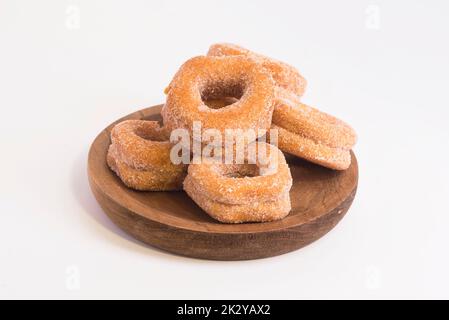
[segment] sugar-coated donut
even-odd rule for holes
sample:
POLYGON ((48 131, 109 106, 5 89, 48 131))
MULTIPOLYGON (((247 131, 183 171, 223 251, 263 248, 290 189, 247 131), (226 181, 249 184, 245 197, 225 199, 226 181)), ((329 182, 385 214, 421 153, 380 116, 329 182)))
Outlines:
POLYGON ((245 204, 239 204, 233 205, 211 200, 211 199, 206 196, 193 184, 192 179, 187 176, 184 182, 184 189, 186 192, 195 202, 199 206, 213 218, 221 222, 226 223, 264 222, 279 220, 285 217, 291 211, 291 205, 289 193, 285 192, 279 196, 278 200, 262 202, 256 201, 245 204))
POLYGON ((187 171, 187 165, 183 164, 173 164, 170 158, 170 153, 172 145, 168 140, 168 134, 156 121, 134 120, 126 120, 116 125, 111 132, 111 139, 112 143, 109 149, 107 157, 107 162, 109 166, 121 179, 128 187, 138 190, 154 191, 171 190, 177 190, 182 189, 182 183, 187 171))
POLYGON ((127 187, 137 190, 144 191, 160 191, 181 190, 182 188, 183 181, 186 175, 186 171, 175 172, 159 171, 155 169, 138 170, 131 167, 121 160, 117 154, 116 147, 115 145, 111 144, 108 151, 107 158, 107 162, 109 166, 117 175, 127 187))
MULTIPOLYGON (((250 156, 245 154, 245 164, 226 164, 220 161, 206 160, 199 164, 191 164, 188 169, 188 174, 184 182, 184 189, 191 198, 205 211, 214 218, 222 222, 231 223, 271 221, 285 217, 291 209, 289 191, 292 185, 292 177, 284 156, 280 150, 274 146, 263 142, 250 144, 249 149, 256 146, 258 150, 261 146, 265 148, 267 157, 263 162, 258 158, 249 164, 250 156)), ((259 156, 261 153, 253 153, 259 156)))
POLYGON ((275 110, 273 114, 273 121, 272 128, 278 130, 278 147, 284 151, 320 165, 337 170, 345 170, 350 166, 351 162, 350 150, 356 142, 356 135, 353 129, 341 120, 300 102, 299 97, 281 88, 277 88, 276 95, 277 96, 275 110))
POLYGON ((161 112, 164 120, 164 125, 171 130, 178 128, 188 129, 192 133, 193 121, 200 121, 203 130, 210 129, 215 129, 223 134, 226 129, 241 129, 245 130, 252 129, 256 134, 262 130, 266 130, 270 128, 273 109, 274 87, 273 80, 268 72, 257 63, 252 60, 242 56, 226 57, 214 57, 198 56, 184 63, 176 74, 166 90, 167 95, 166 102, 161 112), (239 99, 235 102, 220 109, 208 107, 205 101, 222 97, 233 97, 239 99))
POLYGON ((124 162, 130 166, 137 169, 146 169, 150 168, 159 169, 163 168, 168 170, 177 169, 170 161, 170 155, 171 145, 169 141, 169 132, 163 127, 161 127, 157 121, 133 120, 126 120, 116 125, 111 132, 111 142, 116 145, 117 152, 124 162))
POLYGON ((226 43, 220 43, 211 45, 207 54, 209 56, 234 56, 239 55, 248 57, 258 62, 271 73, 276 85, 292 92, 300 96, 304 93, 307 83, 304 77, 300 74, 296 68, 285 63, 254 52, 234 44, 226 43))

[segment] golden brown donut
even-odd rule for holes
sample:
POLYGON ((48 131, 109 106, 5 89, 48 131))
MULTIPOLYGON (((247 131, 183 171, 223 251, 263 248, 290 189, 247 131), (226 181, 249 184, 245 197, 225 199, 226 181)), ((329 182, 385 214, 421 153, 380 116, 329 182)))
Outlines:
POLYGON ((226 223, 264 222, 279 220, 287 216, 291 209, 291 205, 289 193, 285 192, 279 196, 279 198, 273 201, 260 202, 256 201, 246 204, 228 204, 214 201, 207 197, 193 184, 191 179, 187 176, 184 182, 184 189, 186 192, 195 202, 199 206, 213 218, 221 222, 226 223))
POLYGON ((168 135, 166 131, 160 127, 156 121, 134 120, 126 120, 116 125, 111 132, 111 137, 112 143, 108 151, 107 160, 109 166, 122 180, 129 187, 138 190, 156 191, 169 190, 177 190, 182 188, 182 182, 186 174, 187 165, 182 164, 176 165, 171 162, 170 157, 170 153, 172 145, 168 140, 168 135))
POLYGON ((284 156, 280 150, 274 146, 263 142, 251 143, 248 149, 266 147, 266 157, 257 152, 251 154, 260 156, 255 158, 250 157, 251 151, 245 154, 245 164, 229 164, 205 159, 199 164, 191 164, 188 169, 188 174, 184 182, 184 189, 191 198, 205 211, 214 218, 222 222, 231 223, 271 221, 285 217, 291 209, 289 193, 292 183, 292 177, 284 156))
POLYGON ((270 74, 258 64, 252 60, 242 56, 228 57, 214 57, 198 56, 184 63, 174 77, 166 91, 167 97, 162 113, 164 124, 171 130, 178 128, 188 129, 192 133, 193 121, 200 121, 203 131, 207 129, 217 129, 222 135, 226 129, 241 129, 246 130, 251 129, 258 133, 261 129, 266 130, 270 128, 273 109, 274 84, 270 74), (233 97, 239 100, 220 109, 209 108, 204 101, 222 97, 233 97))
POLYGON ((209 56, 234 56, 239 55, 248 57, 258 62, 271 73, 276 85, 292 92, 300 96, 304 93, 307 84, 305 78, 300 74, 296 68, 285 63, 256 53, 234 44, 226 43, 220 43, 211 45, 207 54, 209 56))
POLYGON ((311 162, 336 170, 345 170, 350 166, 351 162, 350 150, 356 142, 356 135, 353 129, 341 120, 300 102, 299 97, 281 88, 276 88, 276 95, 277 97, 275 110, 273 114, 273 120, 272 129, 278 129, 278 147, 284 151, 305 159, 311 162))
POLYGON ((116 125, 111 132, 111 142, 116 145, 117 151, 121 158, 129 165, 137 169, 146 169, 150 167, 157 169, 163 167, 167 167, 173 169, 173 166, 169 160, 170 156, 171 145, 168 141, 169 137, 168 131, 161 127, 157 121, 133 120, 126 120, 116 125))
POLYGON ((136 190, 145 191, 160 191, 181 190, 184 178, 186 174, 186 170, 178 172, 159 171, 155 169, 138 170, 131 167, 121 160, 117 154, 116 148, 115 144, 111 144, 108 151, 107 158, 107 162, 109 166, 123 182, 128 187, 136 190))

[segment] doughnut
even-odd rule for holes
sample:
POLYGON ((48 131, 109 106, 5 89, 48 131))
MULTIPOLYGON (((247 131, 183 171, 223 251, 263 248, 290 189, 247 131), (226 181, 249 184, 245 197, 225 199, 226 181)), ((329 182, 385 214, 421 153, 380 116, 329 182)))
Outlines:
POLYGON ((207 54, 209 56, 246 56, 256 61, 269 71, 273 78, 276 85, 292 92, 299 96, 302 96, 305 90, 307 84, 305 78, 300 74, 296 68, 285 63, 253 52, 237 45, 226 43, 220 43, 211 45, 207 54))
POLYGON ((165 168, 174 169, 173 164, 169 161, 171 146, 169 142, 169 135, 165 128, 161 127, 157 121, 133 120, 126 120, 114 126, 111 132, 111 142, 116 145, 117 152, 122 159, 130 166, 137 169, 148 169, 149 167, 154 169, 165 168))
POLYGON ((277 220, 286 216, 291 211, 289 192, 292 185, 292 177, 284 156, 280 150, 273 145, 261 142, 250 144, 244 158, 245 163, 241 164, 232 163, 228 164, 218 161, 203 159, 202 163, 189 165, 188 172, 183 184, 183 188, 193 201, 213 218, 221 222, 226 223, 261 222, 277 220), (268 153, 268 157, 261 161, 261 156, 258 152, 256 159, 251 159, 250 151, 253 147, 259 150, 263 146, 268 153))
POLYGON ((278 129, 278 146, 281 150, 325 167, 336 170, 345 170, 350 166, 351 162, 350 150, 356 142, 356 135, 353 129, 348 125, 342 121, 317 109, 300 102, 298 96, 281 88, 276 88, 276 95, 277 97, 275 110, 273 114, 273 118, 272 129, 278 129))
POLYGON ((108 151, 107 158, 107 163, 109 166, 117 175, 127 187, 141 191, 160 191, 181 190, 183 181, 185 177, 186 173, 185 171, 178 174, 171 172, 159 171, 151 169, 143 170, 134 169, 119 159, 117 155, 116 146, 111 144, 108 151))
POLYGON ((167 95, 165 104, 161 112, 165 125, 170 130, 181 128, 187 129, 192 135, 193 121, 200 121, 203 130, 210 129, 217 129, 222 135, 228 129, 241 129, 246 130, 251 129, 258 133, 262 130, 266 130, 270 128, 274 102, 274 82, 269 73, 256 62, 243 56, 223 57, 217 57, 197 56, 184 63, 176 74, 166 90, 167 95), (220 108, 209 107, 204 101, 217 99, 222 97, 231 97, 239 99, 233 103, 220 108))
POLYGON ((172 145, 168 140, 168 134, 166 130, 160 127, 157 121, 133 120, 126 120, 116 125, 111 132, 111 139, 112 143, 109 148, 107 155, 107 163, 111 169, 118 175, 125 185, 133 189, 144 191, 153 191, 178 190, 182 189, 182 183, 187 173, 187 165, 183 164, 176 165, 171 162, 170 157, 170 153, 172 145))
POLYGON ((289 193, 282 194, 277 201, 263 202, 254 202, 244 205, 234 205, 213 201, 203 195, 200 191, 196 189, 189 177, 184 180, 184 189, 186 192, 195 202, 199 206, 213 218, 223 223, 234 223, 257 222, 268 222, 282 219, 290 212, 291 208, 289 193))

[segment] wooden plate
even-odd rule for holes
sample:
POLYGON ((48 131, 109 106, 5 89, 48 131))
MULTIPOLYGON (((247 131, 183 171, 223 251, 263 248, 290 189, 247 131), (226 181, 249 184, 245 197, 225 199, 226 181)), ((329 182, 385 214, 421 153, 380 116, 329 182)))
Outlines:
POLYGON ((88 175, 91 188, 97 200, 105 212, 115 224, 136 238, 150 245, 181 255, 199 258, 221 260, 239 260, 263 258, 286 253, 300 248, 320 238, 335 226, 345 214, 350 206, 356 193, 358 177, 357 161, 353 153, 351 167, 345 171, 339 172, 317 166, 294 157, 287 157, 294 181, 291 191, 292 210, 288 216, 280 221, 264 223, 253 223, 233 225, 220 223, 212 219, 204 212, 183 192, 141 192, 128 189, 107 166, 106 161, 107 149, 110 143, 110 131, 115 124, 126 119, 160 120, 161 106, 155 106, 131 114, 113 123, 100 133, 91 146, 88 158, 88 175))

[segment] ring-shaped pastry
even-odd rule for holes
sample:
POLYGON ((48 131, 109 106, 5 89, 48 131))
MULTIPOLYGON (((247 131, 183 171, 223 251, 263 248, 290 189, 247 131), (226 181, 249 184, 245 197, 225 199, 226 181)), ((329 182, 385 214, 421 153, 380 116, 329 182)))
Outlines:
POLYGON ((226 43, 218 43, 210 46, 207 56, 237 56, 239 55, 248 57, 258 62, 271 73, 276 85, 292 92, 299 96, 302 96, 306 88, 307 83, 305 78, 300 74, 296 68, 286 63, 265 56, 254 52, 234 44, 226 43))
POLYGON ((188 169, 188 174, 184 182, 184 189, 191 198, 205 211, 216 219, 223 222, 232 223, 278 220, 287 215, 291 208, 290 204, 289 191, 292 185, 292 177, 284 156, 277 147, 263 142, 257 142, 249 145, 244 164, 228 164, 218 161, 204 161, 199 164, 191 164, 188 169), (266 157, 261 154, 250 150, 253 148, 258 150, 263 147, 266 157), (251 160, 250 154, 257 156, 251 160), (261 162, 260 158, 265 158, 261 162))
POLYGON ((116 125, 111 132, 111 139, 112 143, 108 151, 107 160, 109 166, 122 180, 126 185, 134 189, 158 191, 163 190, 177 190, 182 188, 182 183, 187 171, 187 164, 175 164, 171 161, 170 154, 172 145, 168 140, 168 135, 164 128, 161 128, 157 121, 133 120, 126 120, 116 125))
POLYGON ((274 83, 269 73, 253 60, 241 56, 229 57, 214 57, 198 56, 184 63, 174 77, 166 91, 167 97, 162 113, 165 126, 171 130, 179 128, 187 129, 192 135, 194 120, 201 124, 202 130, 211 129, 217 130, 222 134, 228 129, 239 129, 246 130, 253 129, 257 136, 265 133, 261 132, 270 128, 273 109, 274 83), (239 100, 222 108, 210 108, 204 101, 221 97, 233 97, 239 100))
POLYGON ((273 121, 272 128, 278 130, 278 146, 281 150, 305 159, 311 162, 336 170, 345 170, 350 166, 351 162, 350 150, 356 142, 357 138, 353 129, 346 123, 328 114, 300 102, 299 97, 283 89, 277 88, 276 93, 277 97, 275 109, 273 113, 273 121))

